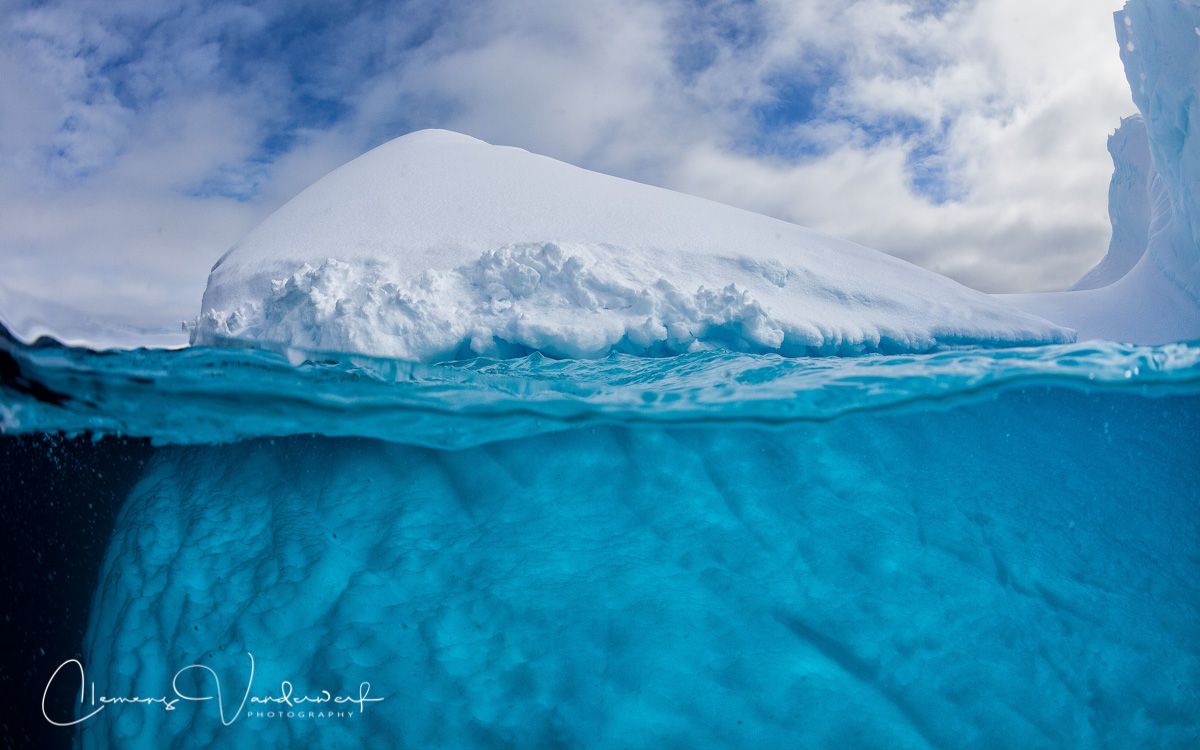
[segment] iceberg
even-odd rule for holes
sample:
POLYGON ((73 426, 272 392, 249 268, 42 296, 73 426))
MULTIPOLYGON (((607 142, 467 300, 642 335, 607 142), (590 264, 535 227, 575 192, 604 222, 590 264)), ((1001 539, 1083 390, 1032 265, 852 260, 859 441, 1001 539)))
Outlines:
POLYGON ((332 172, 294 198, 236 244, 213 268, 191 339, 195 345, 234 341, 268 347, 358 353, 424 361, 483 355, 507 356, 535 351, 558 357, 598 357, 615 351, 658 356, 717 346, 739 351, 797 355, 924 351, 954 344, 1009 345, 1070 342, 1071 332, 904 261, 785 222, 690 196, 585 170, 548 158, 445 131, 422 131, 393 140, 332 172))
POLYGON ((1200 137, 1195 130, 1200 118, 1200 6, 1193 0, 1133 0, 1114 15, 1121 55, 1140 117, 1126 120, 1108 143, 1116 166, 1109 199, 1114 234, 1108 255, 1069 292, 1003 296, 1006 302, 1075 330, 1081 339, 1102 339, 1150 344, 1200 339, 1200 137))
POLYGON ((988 296, 889 256, 794 225, 717 203, 573 167, 552 159, 445 131, 420 131, 386 143, 325 176, 272 215, 229 251, 213 269, 190 341, 367 354, 425 361, 482 355, 512 356, 535 351, 558 357, 599 357, 611 352, 670 354, 710 347, 790 355, 917 352, 960 343, 991 346, 1066 342, 1078 337, 1150 344, 1200 338, 1200 151, 1197 146, 1200 8, 1188 0, 1132 2, 1115 16, 1122 57, 1141 115, 1126 120, 1109 142, 1115 166, 1109 201, 1114 234, 1108 255, 1069 292, 988 296))

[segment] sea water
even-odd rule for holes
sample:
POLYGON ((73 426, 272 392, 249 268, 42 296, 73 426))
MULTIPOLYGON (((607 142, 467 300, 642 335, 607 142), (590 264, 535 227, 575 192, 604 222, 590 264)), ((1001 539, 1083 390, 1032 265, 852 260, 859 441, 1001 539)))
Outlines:
POLYGON ((71 726, 57 730, 83 748, 395 747, 1196 747, 1200 736, 1200 345, 1137 347, 1103 343, 1003 350, 959 349, 922 355, 795 359, 714 351, 658 359, 616 355, 602 360, 480 359, 434 365, 251 349, 97 352, 2 338, 0 421, 10 442, 44 434, 96 440, 115 470, 89 469, 90 491, 122 498, 110 534, 96 548, 86 602, 77 588, 38 583, 88 614, 78 660, 51 676, 72 654, 47 656, 34 693, 50 682, 49 718, 71 726))

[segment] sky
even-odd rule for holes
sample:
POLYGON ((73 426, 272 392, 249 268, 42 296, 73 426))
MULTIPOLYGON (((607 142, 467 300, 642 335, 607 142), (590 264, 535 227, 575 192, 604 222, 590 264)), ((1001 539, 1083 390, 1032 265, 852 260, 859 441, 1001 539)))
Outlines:
POLYGON ((97 315, 171 327, 196 315, 210 265, 245 232, 310 182, 366 150, 412 130, 437 126, 541 153, 581 166, 718 200, 855 240, 991 292, 1065 289, 1103 256, 1110 235, 1106 203, 1112 167, 1105 139, 1134 110, 1114 39, 1111 0, 410 0, 406 2, 93 0, 0 3, 0 283, 25 294, 57 300, 97 315))

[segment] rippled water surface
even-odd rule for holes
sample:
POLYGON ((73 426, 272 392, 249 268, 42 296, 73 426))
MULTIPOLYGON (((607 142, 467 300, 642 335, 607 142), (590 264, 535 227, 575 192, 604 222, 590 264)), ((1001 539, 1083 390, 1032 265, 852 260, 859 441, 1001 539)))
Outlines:
POLYGON ((334 436, 363 436, 428 446, 459 447, 590 423, 712 425, 738 422, 763 426, 825 421, 853 413, 917 410, 993 398, 1006 391, 1037 386, 1091 393, 1117 393, 1146 397, 1200 392, 1200 345, 1128 346, 1105 342, 1013 349, 962 349, 924 355, 800 358, 713 351, 663 358, 614 355, 602 360, 552 360, 537 354, 514 360, 477 359, 430 365, 357 357, 336 357, 293 352, 286 357, 261 350, 206 348, 96 352, 51 344, 26 348, 7 336, 0 353, 6 359, 0 427, 11 433, 82 430, 149 437, 163 443, 188 444, 307 433, 334 436))

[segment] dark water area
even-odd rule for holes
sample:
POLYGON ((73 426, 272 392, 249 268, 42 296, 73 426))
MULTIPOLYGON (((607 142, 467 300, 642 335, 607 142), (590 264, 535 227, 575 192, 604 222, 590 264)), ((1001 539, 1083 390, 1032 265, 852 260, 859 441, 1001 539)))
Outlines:
MULTIPOLYGON (((96 439, 89 435, 36 434, 0 437, 0 557, 3 567, 3 615, 0 625, 0 701, 6 707, 0 718, 0 737, 5 748, 69 748, 75 730, 55 727, 42 717, 41 700, 49 677, 63 660, 82 658, 83 638, 101 561, 110 540, 114 519, 152 451, 148 440, 107 436, 96 439)), ((70 715, 79 695, 60 689, 47 695, 47 708, 56 715, 70 715)))

